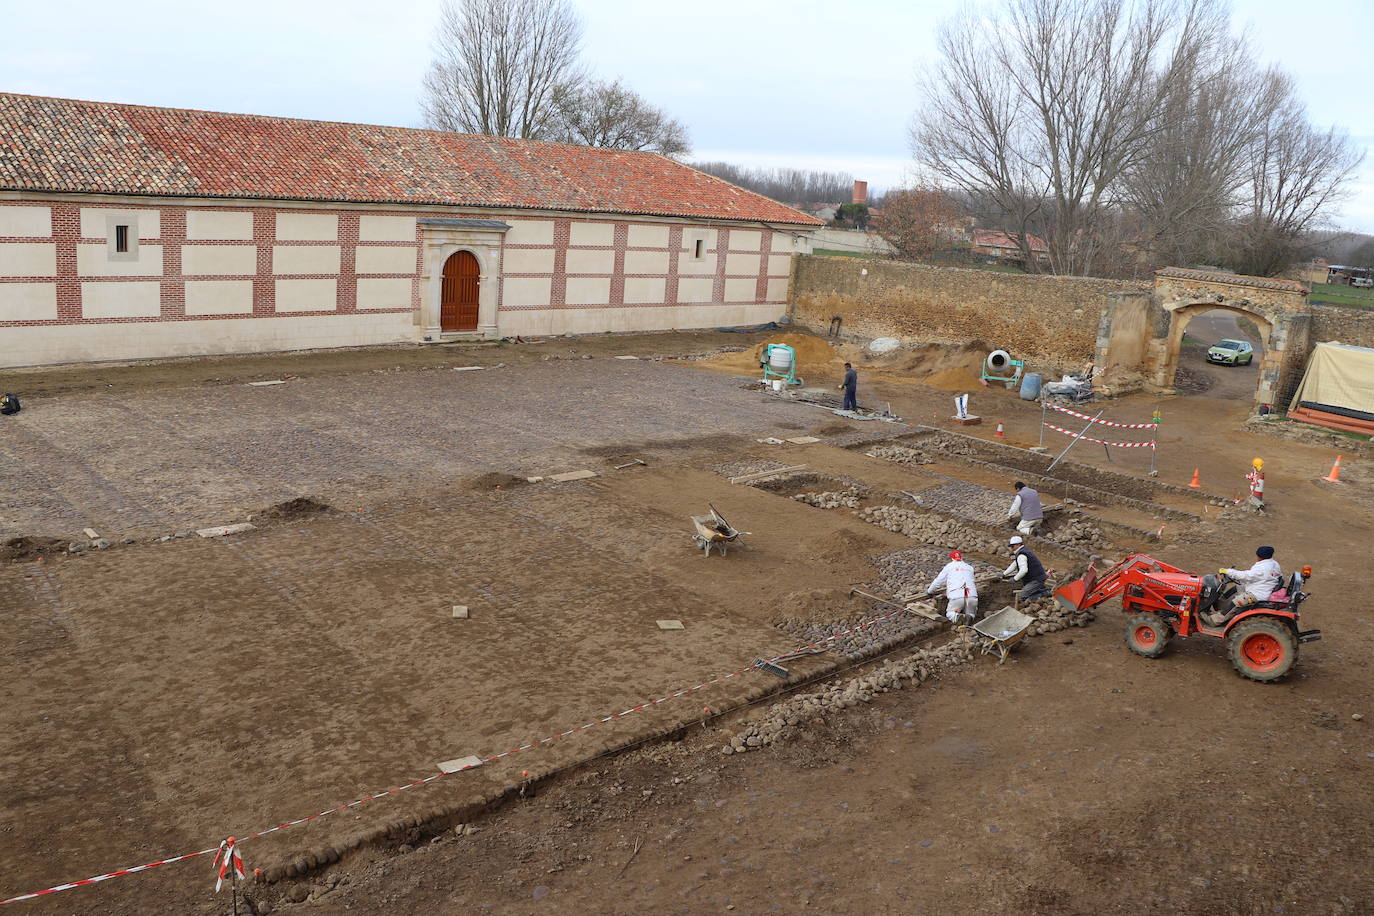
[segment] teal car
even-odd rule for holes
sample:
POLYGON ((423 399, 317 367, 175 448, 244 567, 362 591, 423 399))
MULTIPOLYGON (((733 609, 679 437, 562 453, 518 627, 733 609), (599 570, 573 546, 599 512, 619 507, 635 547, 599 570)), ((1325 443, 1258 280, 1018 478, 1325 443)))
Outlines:
POLYGON ((1249 365, 1253 358, 1253 348, 1248 342, 1227 339, 1221 341, 1209 349, 1206 357, 1208 362, 1231 365, 1249 365))

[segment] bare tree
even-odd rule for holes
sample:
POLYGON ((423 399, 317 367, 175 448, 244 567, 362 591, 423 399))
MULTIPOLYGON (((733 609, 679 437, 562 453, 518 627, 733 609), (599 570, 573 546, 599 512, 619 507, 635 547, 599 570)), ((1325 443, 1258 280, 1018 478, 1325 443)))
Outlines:
POLYGON ((547 133, 548 138, 582 145, 631 150, 649 150, 676 157, 690 153, 690 141, 686 127, 618 81, 590 81, 559 87, 554 96, 555 113, 547 133))
POLYGON ((1308 232, 1321 224, 1331 206, 1342 198, 1363 157, 1346 135, 1333 129, 1321 130, 1312 126, 1288 76, 1275 76, 1281 104, 1265 112, 1244 164, 1245 194, 1242 212, 1235 225, 1229 265, 1244 273, 1265 276, 1277 274, 1303 255, 1308 232))
POLYGON ((540 137, 549 129, 557 88, 579 81, 578 59, 582 30, 580 18, 567 0, 444 0, 436 43, 436 56, 424 80, 423 109, 428 126, 444 130, 524 138, 540 137))
POLYGON ((692 164, 694 168, 723 179, 746 189, 780 202, 795 205, 815 203, 836 204, 848 202, 852 195, 854 177, 848 173, 788 168, 747 168, 724 162, 700 162, 692 164))
POLYGON ((1115 205, 1119 182, 1144 154, 1159 127, 1158 113, 1199 59, 1225 32, 1225 15, 1217 0, 1005 0, 1002 17, 978 17, 970 10, 941 30, 939 65, 922 80, 923 103, 911 133, 917 162, 944 184, 994 200, 1005 215, 1005 229, 1020 239, 1027 264, 1035 264, 1025 237, 1033 230, 1046 237, 1054 273, 1091 274, 1102 253, 1097 231, 1115 205))
POLYGON ((874 228, 881 237, 892 245, 899 259, 925 262, 936 252, 948 250, 963 233, 961 209, 948 194, 933 188, 892 190, 885 196, 880 216, 874 220, 874 228))

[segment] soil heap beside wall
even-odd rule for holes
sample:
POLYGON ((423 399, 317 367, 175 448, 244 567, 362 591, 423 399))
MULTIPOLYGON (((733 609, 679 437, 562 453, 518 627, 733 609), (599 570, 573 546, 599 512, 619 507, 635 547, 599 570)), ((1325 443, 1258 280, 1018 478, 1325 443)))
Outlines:
POLYGON ((1107 293, 1150 290, 1147 283, 1104 279, 1013 274, 865 259, 804 256, 798 258, 794 288, 793 319, 803 326, 824 331, 835 315, 843 318, 843 332, 869 337, 892 336, 908 342, 963 343, 974 339, 1024 355, 1070 363, 1082 362, 1092 358, 1098 321, 1107 293))

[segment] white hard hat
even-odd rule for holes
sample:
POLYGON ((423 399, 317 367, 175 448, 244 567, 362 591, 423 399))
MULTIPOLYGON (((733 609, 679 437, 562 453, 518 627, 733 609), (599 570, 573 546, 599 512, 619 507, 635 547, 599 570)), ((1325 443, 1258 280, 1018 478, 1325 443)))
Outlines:
POLYGON ((1012 546, 1024 544, 1024 539, 1018 535, 1010 538, 1008 543, 1012 546))

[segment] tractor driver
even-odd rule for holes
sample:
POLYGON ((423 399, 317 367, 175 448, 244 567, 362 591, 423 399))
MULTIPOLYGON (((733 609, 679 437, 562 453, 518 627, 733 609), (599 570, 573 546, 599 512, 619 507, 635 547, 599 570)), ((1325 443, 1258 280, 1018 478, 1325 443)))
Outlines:
POLYGON ((1240 584, 1242 588, 1233 599, 1234 606, 1238 607, 1260 601, 1268 600, 1272 594, 1282 583, 1282 574, 1280 565, 1274 558, 1274 548, 1270 546, 1261 546, 1256 551, 1257 561, 1247 570, 1224 568, 1219 569, 1219 573, 1229 577, 1240 584))
POLYGON ((1240 586, 1233 597, 1231 607, 1224 610, 1221 605, 1217 605, 1202 614, 1202 620, 1213 626, 1221 626, 1237 611, 1253 602, 1267 600, 1282 583, 1282 575, 1279 563, 1273 559, 1274 549, 1269 546, 1261 546, 1256 550, 1257 562, 1248 570, 1219 568, 1219 574, 1230 578, 1240 586))

